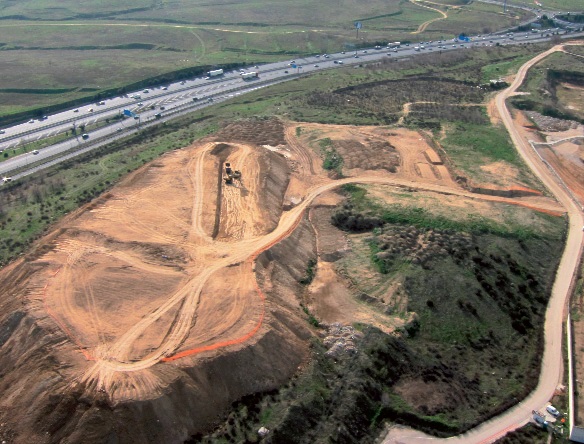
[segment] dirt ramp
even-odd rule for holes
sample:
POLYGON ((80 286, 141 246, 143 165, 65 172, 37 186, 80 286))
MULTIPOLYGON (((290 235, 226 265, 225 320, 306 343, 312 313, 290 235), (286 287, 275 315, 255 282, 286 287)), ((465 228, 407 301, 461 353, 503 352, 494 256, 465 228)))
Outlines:
POLYGON ((229 164, 232 171, 238 170, 242 177, 233 178, 229 183, 223 181, 220 188, 218 205, 219 213, 214 238, 223 241, 234 241, 264 235, 274 230, 279 221, 283 206, 284 195, 288 186, 290 173, 287 161, 282 155, 259 147, 247 145, 238 145, 225 159, 229 164))

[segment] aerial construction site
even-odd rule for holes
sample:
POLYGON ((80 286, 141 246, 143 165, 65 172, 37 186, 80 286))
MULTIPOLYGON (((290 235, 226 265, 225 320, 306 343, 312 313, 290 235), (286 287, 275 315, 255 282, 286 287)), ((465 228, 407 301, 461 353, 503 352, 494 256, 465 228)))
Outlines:
POLYGON ((304 367, 313 330, 299 304, 307 305, 317 318, 329 324, 369 323, 388 333, 408 320, 378 311, 355 301, 353 293, 333 264, 348 248, 343 232, 330 225, 330 209, 342 200, 338 187, 348 184, 380 185, 370 190, 382 200, 386 189, 417 191, 461 207, 480 207, 486 203, 497 202, 555 215, 563 214, 562 208, 552 199, 527 188, 507 188, 480 194, 454 178, 443 153, 421 133, 414 130, 290 123, 271 118, 232 123, 214 135, 160 157, 127 176, 111 190, 65 218, 27 254, 1 271, 3 294, 0 310, 12 313, 8 330, 0 333, 10 364, 2 368, 0 408, 22 442, 104 442, 113 435, 126 442, 179 442, 210 427, 231 403, 247 394, 274 389, 304 367), (325 169, 317 140, 329 139, 343 159, 343 171, 325 169), (300 283, 312 259, 318 276, 307 290, 300 283))

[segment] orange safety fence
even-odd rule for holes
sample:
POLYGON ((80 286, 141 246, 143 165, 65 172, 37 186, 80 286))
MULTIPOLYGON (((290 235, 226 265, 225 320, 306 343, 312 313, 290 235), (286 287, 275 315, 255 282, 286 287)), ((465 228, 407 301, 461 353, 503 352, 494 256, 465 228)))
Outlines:
MULTIPOLYGON (((262 326, 265 314, 265 302, 266 298, 257 281, 257 279, 254 279, 254 284, 256 291, 260 298, 261 302, 261 311, 260 318, 252 330, 244 335, 234 339, 220 342, 206 346, 202 346, 187 350, 162 358, 160 362, 170 362, 185 357, 194 355, 206 351, 214 350, 232 345, 240 344, 252 338, 259 330, 262 326)), ((293 225, 280 236, 253 254, 250 259, 253 264, 259 255, 290 235, 297 227, 300 223, 304 212, 303 210, 293 225)))

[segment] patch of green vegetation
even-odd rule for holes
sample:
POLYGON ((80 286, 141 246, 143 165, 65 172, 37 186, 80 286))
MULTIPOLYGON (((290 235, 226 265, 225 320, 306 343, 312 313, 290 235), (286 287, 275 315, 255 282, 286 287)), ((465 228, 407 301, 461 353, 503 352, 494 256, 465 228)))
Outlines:
POLYGON ((581 10, 582 6, 580 0, 537 0, 542 6, 545 9, 569 11, 581 10))
POLYGON ((443 141, 446 146, 456 146, 461 150, 465 151, 467 155, 475 157, 479 156, 487 159, 492 162, 503 160, 513 165, 520 166, 519 156, 510 141, 509 137, 504 129, 485 125, 457 124, 447 133, 447 137, 443 141))
POLYGON ((303 311, 308 317, 308 323, 315 327, 320 327, 320 323, 319 322, 316 318, 305 305, 301 304, 301 307, 303 311))
MULTIPOLYGON (((531 226, 522 225, 509 219, 506 223, 496 221, 473 213, 464 213, 463 217, 454 218, 452 213, 450 217, 430 212, 426 209, 415 206, 415 202, 404 204, 385 205, 368 197, 366 189, 357 185, 351 184, 343 186, 343 190, 350 198, 350 202, 338 208, 333 215, 333 223, 340 228, 353 231, 361 231, 368 230, 378 227, 384 223, 410 225, 414 226, 420 229, 447 230, 477 234, 494 234, 498 236, 517 239, 525 239, 539 237, 543 235, 542 231, 531 226)), ((537 214, 542 221, 548 221, 545 226, 548 231, 558 218, 551 218, 544 214, 537 214)))
POLYGON ((493 79, 496 80, 517 71, 523 64, 529 60, 533 56, 525 54, 527 55, 517 57, 512 60, 509 60, 501 62, 488 64, 482 67, 482 82, 488 82, 493 79))
POLYGON ((341 174, 342 172, 343 158, 334 147, 333 141, 329 138, 325 138, 318 141, 321 156, 323 159, 323 169, 328 170, 334 170, 341 174))
MULTIPOLYGON (((540 182, 527 167, 512 144, 507 132, 503 126, 479 125, 458 123, 447 127, 446 136, 441 142, 443 148, 449 156, 455 167, 479 182, 499 184, 500 179, 497 175, 486 171, 483 167, 491 163, 504 162, 513 167, 517 172, 517 180, 531 188, 542 189, 540 182)), ((501 183, 504 187, 506 184, 501 183)))
POLYGON ((309 285, 313 280, 316 274, 316 269, 317 261, 314 259, 310 259, 307 265, 306 272, 305 276, 299 281, 303 285, 309 285))

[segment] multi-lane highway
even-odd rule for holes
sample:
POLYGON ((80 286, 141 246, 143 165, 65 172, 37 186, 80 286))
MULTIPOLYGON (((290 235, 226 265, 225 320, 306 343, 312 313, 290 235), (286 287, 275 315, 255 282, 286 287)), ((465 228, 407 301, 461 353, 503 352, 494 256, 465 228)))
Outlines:
MULTIPOLYGON (((475 36, 470 42, 450 40, 404 44, 398 48, 380 47, 326 55, 322 54, 247 68, 247 72, 258 71, 259 77, 252 80, 243 80, 239 71, 227 72, 220 77, 199 78, 134 92, 96 104, 90 104, 51 115, 41 120, 33 120, 8 128, 3 128, 0 137, 0 150, 14 149, 19 145, 66 133, 70 136, 66 141, 42 149, 35 153, 31 152, 0 162, 0 177, 7 177, 20 169, 20 176, 29 172, 22 172, 27 166, 54 159, 74 149, 93 148, 137 130, 142 126, 165 120, 188 111, 222 101, 258 88, 294 78, 307 73, 349 65, 354 65, 384 59, 402 59, 425 53, 442 53, 486 46, 534 43, 551 39, 551 32, 546 31, 535 33, 510 33, 502 35, 475 36), (126 109, 132 111, 138 118, 115 119, 126 109), (86 140, 82 136, 82 127, 86 127, 86 140), (76 137, 70 131, 76 127, 76 137), (113 123, 106 124, 106 119, 113 123)), ((575 33, 570 34, 560 31, 564 37, 580 35, 575 33)))

